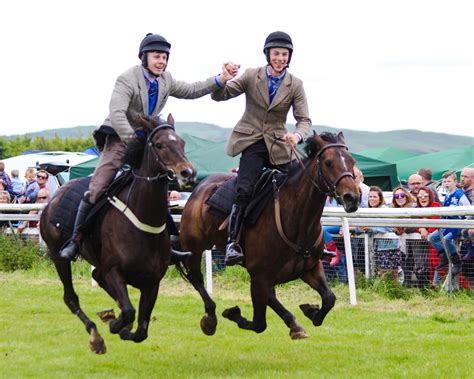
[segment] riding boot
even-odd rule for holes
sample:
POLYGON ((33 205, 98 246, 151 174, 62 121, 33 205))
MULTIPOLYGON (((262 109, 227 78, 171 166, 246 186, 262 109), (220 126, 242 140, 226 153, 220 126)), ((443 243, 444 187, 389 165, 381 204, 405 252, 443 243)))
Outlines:
POLYGON ((444 250, 442 250, 438 252, 438 256, 440 260, 440 262, 435 268, 435 270, 439 270, 446 267, 449 263, 446 253, 444 250))
POLYGON ((336 254, 331 260, 330 262, 330 266, 333 267, 339 264, 340 262, 340 258, 342 255, 342 254, 338 248, 334 240, 331 240, 327 245, 326 247, 328 251, 333 252, 336 254))
POLYGON ((80 244, 82 237, 81 229, 93 205, 94 204, 89 203, 87 199, 82 199, 79 205, 75 220, 75 222, 72 237, 68 241, 62 248, 59 253, 60 257, 67 260, 72 261, 76 260, 79 252, 80 244))
POLYGON ((176 264, 182 262, 187 258, 192 256, 192 252, 183 252, 180 243, 179 232, 174 221, 170 212, 168 210, 167 221, 167 228, 170 235, 171 251, 171 264, 176 264))
POLYGON ((460 257, 456 252, 454 255, 451 255, 452 267, 452 275, 453 277, 460 273, 462 269, 462 263, 460 257))
POLYGON ((228 233, 229 233, 226 249, 225 262, 226 266, 231 266, 243 262, 244 255, 241 247, 238 243, 237 239, 243 220, 245 208, 238 205, 234 203, 230 216, 229 229, 228 233))

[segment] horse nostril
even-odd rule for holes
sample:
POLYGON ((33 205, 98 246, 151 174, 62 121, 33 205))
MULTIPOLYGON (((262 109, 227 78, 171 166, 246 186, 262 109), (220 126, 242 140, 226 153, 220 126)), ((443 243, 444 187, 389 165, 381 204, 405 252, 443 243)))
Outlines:
POLYGON ((351 193, 347 193, 343 195, 343 199, 345 203, 350 204, 357 202, 357 198, 351 193))
POLYGON ((187 178, 192 177, 193 173, 193 170, 189 168, 186 169, 181 171, 181 175, 183 178, 187 178))

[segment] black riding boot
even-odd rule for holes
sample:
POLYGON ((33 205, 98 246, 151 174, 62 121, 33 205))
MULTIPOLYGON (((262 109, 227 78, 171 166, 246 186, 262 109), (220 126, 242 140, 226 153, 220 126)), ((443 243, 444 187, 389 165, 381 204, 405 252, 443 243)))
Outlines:
POLYGON ((63 247, 60 251, 59 254, 61 258, 71 261, 76 261, 79 251, 80 243, 81 231, 80 231, 93 205, 83 198, 80 203, 78 209, 73 230, 73 234, 71 238, 63 247))
POLYGON ((182 262, 187 258, 192 256, 192 252, 183 252, 181 246, 179 236, 179 232, 169 211, 168 210, 167 223, 167 228, 170 235, 171 251, 171 264, 174 264, 182 262))
POLYGON ((241 247, 238 243, 237 239, 243 220, 245 208, 242 207, 236 204, 233 204, 231 212, 229 226, 229 233, 228 240, 226 248, 225 263, 228 266, 230 266, 244 262, 243 261, 244 255, 241 247))
POLYGON ((439 270, 445 267, 449 264, 449 260, 448 259, 445 251, 443 250, 442 250, 438 252, 438 256, 440 260, 440 262, 435 268, 435 270, 439 270))

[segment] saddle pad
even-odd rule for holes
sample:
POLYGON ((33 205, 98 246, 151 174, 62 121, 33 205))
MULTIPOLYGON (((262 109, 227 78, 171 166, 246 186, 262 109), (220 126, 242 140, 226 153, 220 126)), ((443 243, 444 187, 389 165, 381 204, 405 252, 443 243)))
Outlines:
POLYGON ((88 189, 91 177, 85 177, 75 181, 75 185, 71 187, 68 191, 65 191, 64 195, 60 199, 58 205, 51 218, 51 223, 57 227, 71 234, 72 232, 78 207, 81 200, 84 196, 85 191, 88 189))
MULTIPOLYGON (((255 187, 258 188, 258 192, 254 193, 251 201, 245 210, 244 221, 246 225, 254 225, 270 199, 272 198, 273 190, 272 178, 275 176, 277 188, 281 188, 287 180, 287 174, 271 170, 271 174, 263 173, 264 179, 255 187)), ((218 217, 225 218, 230 214, 236 195, 236 177, 231 178, 218 187, 212 195, 205 201, 210 207, 210 212, 218 217)))

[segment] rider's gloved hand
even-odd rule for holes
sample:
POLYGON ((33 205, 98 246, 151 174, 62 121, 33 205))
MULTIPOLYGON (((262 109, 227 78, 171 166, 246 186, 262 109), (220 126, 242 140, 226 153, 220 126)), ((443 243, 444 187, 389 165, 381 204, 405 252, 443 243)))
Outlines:
POLYGON ((140 129, 135 131, 135 136, 139 139, 143 141, 145 141, 147 137, 147 136, 144 130, 140 130, 140 129))

